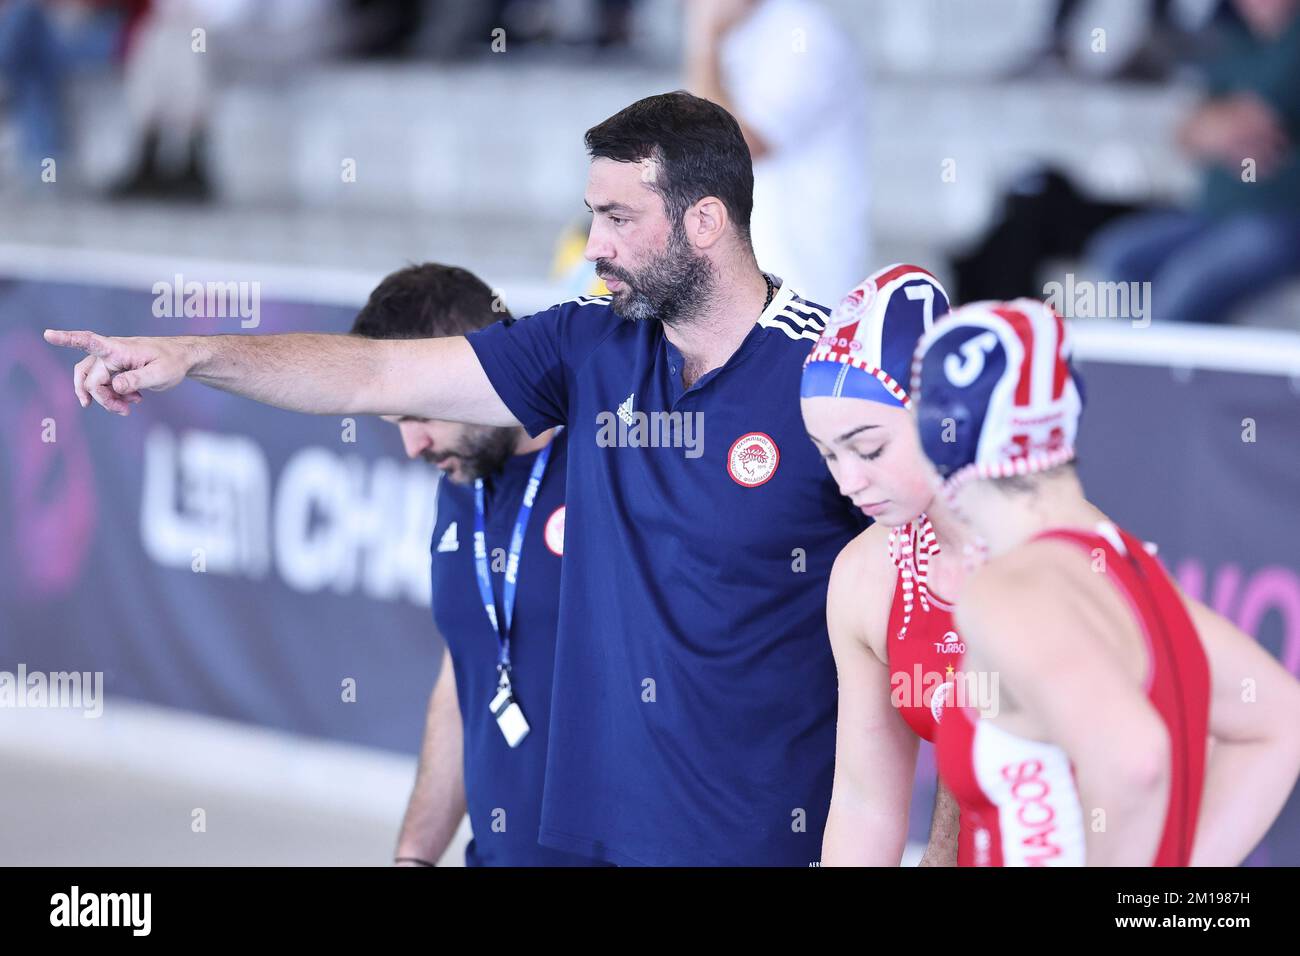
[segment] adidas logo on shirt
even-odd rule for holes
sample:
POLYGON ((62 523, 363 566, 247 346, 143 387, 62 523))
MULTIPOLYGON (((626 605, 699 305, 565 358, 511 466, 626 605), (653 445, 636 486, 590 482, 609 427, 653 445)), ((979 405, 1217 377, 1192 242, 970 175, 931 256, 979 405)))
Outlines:
POLYGON ((617 411, 618 417, 626 424, 630 426, 633 424, 633 405, 635 393, 631 393, 625 401, 618 406, 617 411))
POLYGON ((457 530, 457 522, 453 521, 448 525, 437 546, 436 550, 440 553, 458 551, 459 545, 457 530))

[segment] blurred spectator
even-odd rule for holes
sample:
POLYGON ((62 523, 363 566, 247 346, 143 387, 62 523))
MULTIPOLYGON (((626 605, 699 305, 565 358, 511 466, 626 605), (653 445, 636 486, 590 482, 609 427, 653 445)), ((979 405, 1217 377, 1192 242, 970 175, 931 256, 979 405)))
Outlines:
POLYGON ((1233 309, 1300 271, 1300 162, 1294 145, 1300 129, 1300 0, 1234 0, 1245 24, 1208 68, 1209 94, 1180 130, 1180 146, 1205 168, 1199 201, 1189 210, 1134 214, 1110 224, 1093 239, 1089 259, 1106 280, 1151 283, 1152 317, 1165 321, 1226 322, 1233 309))
POLYGON ((140 25, 127 62, 125 82, 128 103, 135 122, 136 149, 132 167, 109 191, 115 198, 208 199, 212 188, 206 165, 207 128, 214 103, 217 67, 238 68, 243 73, 314 62, 372 42, 388 21, 385 17, 373 17, 365 7, 350 7, 342 0, 155 0, 140 25))
POLYGON ((1000 204, 1000 211, 990 229, 968 250, 952 259, 956 285, 949 288, 962 302, 992 299, 1002 300, 1042 296, 1041 269, 1056 260, 1077 261, 1090 237, 1108 222, 1139 210, 1134 204, 1103 201, 1086 195, 1077 188, 1065 171, 1051 165, 1036 165, 1014 176, 1000 204))
POLYGON ((137 124, 139 138, 134 167, 109 190, 116 198, 206 198, 210 190, 204 159, 204 141, 208 110, 209 76, 206 32, 199 42, 191 38, 193 29, 207 29, 206 18, 201 18, 201 4, 194 6, 182 0, 158 0, 143 19, 126 65, 125 82, 128 105, 137 124))
POLYGON ((630 28, 633 0, 599 0, 599 17, 596 41, 599 47, 622 47, 627 45, 629 41, 630 28))
MULTIPOLYGON (((1105 75, 1113 79, 1154 82, 1166 78, 1174 65, 1175 49, 1185 37, 1175 14, 1176 0, 1146 0, 1148 22, 1142 42, 1111 67, 1105 75)), ((1089 24, 1103 22, 1106 12, 1103 8, 1097 17, 1096 0, 1058 0, 1052 22, 1049 44, 1027 66, 1018 72, 1023 75, 1076 70, 1078 55, 1074 28, 1080 16, 1089 17, 1089 24)), ((1190 4, 1200 8, 1188 19, 1200 19, 1199 27, 1212 15, 1218 0, 1184 0, 1184 6, 1190 4)), ((1091 35, 1091 24, 1085 35, 1091 35)))
POLYGON ((858 51, 820 4, 805 0, 686 0, 686 69, 690 91, 726 107, 739 122, 754 161, 754 207, 750 233, 760 267, 783 278, 802 295, 820 304, 833 305, 865 275, 870 265, 866 122, 866 82, 858 51))
POLYGON ((31 163, 34 182, 44 158, 61 159, 66 147, 65 83, 69 75, 78 70, 108 64, 123 48, 127 23, 147 6, 145 0, 55 2, 36 0, 0 0, 0 73, 9 96, 18 129, 23 164, 31 163))
POLYGON ((504 29, 509 49, 595 49, 618 48, 622 53, 628 48, 634 0, 477 0, 472 4, 459 0, 432 0, 428 31, 417 45, 437 58, 472 57, 490 52, 494 29, 504 29))
POLYGON ((423 25, 426 3, 422 0, 348 0, 349 17, 358 36, 350 51, 353 55, 361 57, 382 57, 399 56, 409 52, 423 25))

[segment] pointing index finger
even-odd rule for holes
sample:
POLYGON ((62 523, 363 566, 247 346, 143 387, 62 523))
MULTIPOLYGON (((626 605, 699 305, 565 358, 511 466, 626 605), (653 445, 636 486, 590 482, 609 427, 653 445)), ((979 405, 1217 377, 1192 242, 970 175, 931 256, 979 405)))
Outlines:
POLYGON ((106 343, 95 333, 88 331, 74 331, 46 329, 44 333, 45 341, 56 346, 78 349, 101 358, 107 358, 110 351, 106 343))

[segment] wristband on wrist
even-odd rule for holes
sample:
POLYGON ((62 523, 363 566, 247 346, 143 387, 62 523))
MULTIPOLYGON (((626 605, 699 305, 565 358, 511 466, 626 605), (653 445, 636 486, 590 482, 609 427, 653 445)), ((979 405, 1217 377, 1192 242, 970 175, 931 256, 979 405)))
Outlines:
POLYGON ((394 859, 394 863, 411 863, 425 867, 436 867, 435 863, 419 858, 407 856, 399 856, 394 859))

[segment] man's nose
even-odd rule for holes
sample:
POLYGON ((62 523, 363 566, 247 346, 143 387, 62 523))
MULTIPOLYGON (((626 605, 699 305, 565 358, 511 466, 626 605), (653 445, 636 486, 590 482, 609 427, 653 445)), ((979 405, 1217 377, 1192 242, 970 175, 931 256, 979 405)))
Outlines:
POLYGON ((600 259, 608 259, 613 258, 613 251, 610 245, 603 236, 603 232, 597 224, 593 222, 584 252, 584 258, 589 261, 594 262, 600 259))
POLYGON ((430 443, 427 435, 416 429, 403 426, 401 432, 405 452, 410 459, 418 458, 428 447, 430 443))

